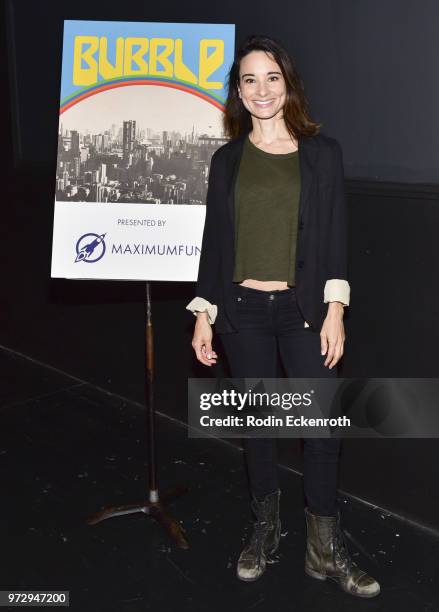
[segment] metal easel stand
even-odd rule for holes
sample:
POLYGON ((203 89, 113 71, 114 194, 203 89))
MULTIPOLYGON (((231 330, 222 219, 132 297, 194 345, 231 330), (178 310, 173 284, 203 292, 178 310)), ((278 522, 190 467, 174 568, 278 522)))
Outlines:
POLYGON ((135 504, 108 507, 88 518, 86 522, 90 525, 94 525, 104 520, 117 516, 127 515, 141 512, 153 518, 166 529, 179 548, 188 549, 189 545, 184 535, 184 530, 178 520, 173 517, 166 508, 167 504, 188 491, 188 487, 182 486, 177 486, 159 495, 157 479, 155 444, 155 419, 153 389, 153 332, 151 312, 151 297, 150 284, 147 280, 146 285, 146 367, 145 384, 145 402, 147 421, 148 465, 149 493, 148 500, 135 504))

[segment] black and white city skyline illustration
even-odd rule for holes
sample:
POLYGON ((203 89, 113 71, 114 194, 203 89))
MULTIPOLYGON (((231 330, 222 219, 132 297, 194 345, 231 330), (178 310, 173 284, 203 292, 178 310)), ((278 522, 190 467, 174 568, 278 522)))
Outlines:
POLYGON ((210 163, 213 152, 228 140, 221 136, 221 111, 205 102, 176 90, 161 92, 161 88, 141 87, 139 92, 132 86, 122 91, 108 92, 82 102, 60 116, 56 178, 56 201, 71 202, 173 204, 205 204, 210 163), (158 124, 170 125, 170 129, 153 128, 158 124))

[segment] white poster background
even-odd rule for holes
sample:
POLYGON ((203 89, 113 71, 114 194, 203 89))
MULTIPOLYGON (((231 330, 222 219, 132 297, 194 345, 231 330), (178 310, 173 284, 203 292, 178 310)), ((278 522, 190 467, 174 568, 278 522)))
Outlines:
POLYGON ((51 276, 56 277, 83 279, 168 280, 193 281, 197 276, 199 262, 200 244, 205 215, 205 206, 163 204, 73 203, 55 202, 55 224, 58 230, 54 235, 51 276), (79 251, 96 240, 95 236, 104 236, 103 241, 96 245, 88 259, 77 258, 79 251))

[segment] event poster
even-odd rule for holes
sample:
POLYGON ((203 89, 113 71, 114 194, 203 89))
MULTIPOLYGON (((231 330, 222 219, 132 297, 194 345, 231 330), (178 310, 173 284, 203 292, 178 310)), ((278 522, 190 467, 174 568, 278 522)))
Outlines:
POLYGON ((231 24, 163 23, 82 21, 64 21, 64 30, 51 276, 76 279, 174 280, 195 281, 197 276, 202 235, 210 160, 214 151, 228 140, 223 137, 222 117, 226 95, 226 80, 234 55, 235 26, 231 24))

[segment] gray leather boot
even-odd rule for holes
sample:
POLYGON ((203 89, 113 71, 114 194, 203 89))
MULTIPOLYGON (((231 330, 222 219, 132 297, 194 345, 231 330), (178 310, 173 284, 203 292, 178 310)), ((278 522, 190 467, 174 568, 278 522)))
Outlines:
POLYGON ((305 507, 305 513, 307 528, 307 545, 305 563, 305 572, 309 575, 320 580, 333 579, 346 592, 359 597, 369 598, 380 594, 380 586, 378 582, 364 571, 360 569, 350 557, 344 536, 340 526, 340 512, 337 510, 337 517, 314 515, 305 507))
POLYGON ((275 552, 279 546, 281 525, 279 517, 279 504, 281 491, 278 490, 266 496, 263 500, 259 501, 252 495, 251 507, 256 518, 253 524, 253 531, 249 539, 240 555, 237 566, 237 577, 244 581, 255 581, 264 573, 269 555, 275 552))

